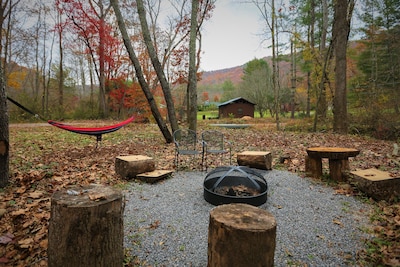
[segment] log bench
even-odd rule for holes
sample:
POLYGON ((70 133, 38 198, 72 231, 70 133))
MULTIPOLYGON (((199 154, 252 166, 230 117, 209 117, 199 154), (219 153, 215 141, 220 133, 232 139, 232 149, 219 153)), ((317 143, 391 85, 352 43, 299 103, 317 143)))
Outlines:
POLYGON ((129 155, 127 156, 120 156, 116 157, 115 162, 115 169, 116 173, 122 177, 127 179, 131 178, 135 178, 139 174, 154 171, 155 169, 155 162, 153 158, 147 156, 141 155, 129 155))
POLYGON ((272 168, 272 157, 271 152, 263 151, 243 151, 245 152, 238 153, 237 156, 237 162, 239 166, 246 166, 252 168, 260 169, 265 170, 271 170, 272 168))
POLYGON ((384 200, 389 201, 393 199, 400 199, 400 177, 391 176, 389 172, 382 171, 374 168, 369 169, 352 171, 350 176, 353 183, 363 192, 367 195, 377 200, 384 200))
POLYGON ((339 181, 344 181, 343 171, 349 170, 349 165, 348 158, 357 156, 361 152, 358 150, 353 148, 333 147, 312 147, 307 149, 306 164, 305 168, 306 172, 311 174, 315 178, 320 178, 322 175, 322 158, 327 158, 329 161, 329 173, 332 180, 339 181))

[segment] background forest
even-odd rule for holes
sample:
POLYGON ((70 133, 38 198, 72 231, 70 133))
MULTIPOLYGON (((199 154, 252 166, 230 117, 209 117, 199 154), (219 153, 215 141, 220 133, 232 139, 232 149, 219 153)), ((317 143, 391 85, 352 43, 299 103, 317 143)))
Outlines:
MULTIPOLYGON (((44 117, 58 120, 72 119, 123 118, 134 113, 138 121, 151 121, 155 119, 137 76, 137 71, 130 59, 118 26, 117 18, 110 1, 55 0, 15 1, 2 2, 3 14, 2 56, 7 95, 44 117)), ((250 60, 245 66, 207 73, 201 71, 201 24, 212 16, 212 11, 217 1, 201 1, 198 14, 199 30, 197 38, 197 76, 198 80, 196 105, 201 108, 208 104, 222 102, 239 95, 257 104, 256 109, 260 116, 277 116, 281 114, 293 117, 312 117, 314 122, 311 130, 331 129, 336 85, 333 29, 335 24, 333 1, 250 1, 241 4, 256 5, 265 24, 265 31, 259 42, 273 39, 273 57, 250 60), (271 20, 272 14, 276 14, 276 20, 271 20)), ((400 72, 400 9, 396 1, 373 1, 365 0, 355 3, 351 1, 347 7, 347 20, 350 26, 349 43, 347 50, 347 104, 349 132, 370 133, 379 138, 394 139, 399 138, 400 72)), ((167 2, 155 1, 145 1, 144 6, 156 54, 171 90, 175 111, 180 119, 185 119, 188 108, 187 97, 189 54, 190 13, 191 3, 176 1, 167 2)), ((153 65, 144 37, 135 1, 118 1, 129 37, 147 83, 161 115, 166 118, 168 112, 165 94, 153 65)), ((9 104, 11 121, 33 120, 30 115, 9 104)))
MULTIPOLYGON (((261 118, 256 129, 246 129, 246 135, 235 132, 236 151, 255 146, 271 147, 276 155, 291 155, 288 171, 302 171, 305 145, 319 143, 328 145, 363 146, 365 152, 359 156, 359 168, 384 168, 398 171, 398 151, 391 156, 393 143, 370 138, 364 143, 348 133, 367 134, 380 139, 400 141, 400 7, 397 0, 319 0, 231 0, 243 5, 257 6, 263 30, 260 40, 270 57, 249 60, 246 65, 210 72, 202 72, 202 25, 212 17, 217 0, 29 0, 0 0, 0 151, 0 182, 3 214, 2 233, 17 233, 6 242, 10 253, 0 260, 21 261, 20 266, 40 266, 30 264, 36 258, 46 262, 47 230, 51 193, 61 187, 82 182, 119 183, 114 174, 114 157, 124 151, 129 154, 150 153, 162 161, 162 167, 173 168, 172 132, 180 127, 177 121, 187 124, 189 129, 196 130, 197 110, 213 108, 218 103, 237 96, 243 97, 256 104, 256 112, 261 118), (151 124, 129 125, 105 143, 106 149, 92 150, 88 143, 79 143, 74 135, 66 142, 58 131, 43 129, 36 131, 9 127, 9 122, 34 121, 39 120, 8 102, 8 96, 46 120, 113 119, 122 120, 133 114, 136 122, 156 122, 158 130, 151 124), (285 127, 318 132, 306 135, 275 131, 265 125, 273 121, 279 131, 283 116, 294 118, 285 127), (36 195, 41 206, 31 206, 33 210, 16 209, 30 203, 31 193, 36 195), (165 140, 159 140, 158 129, 165 140), (11 242, 14 237, 20 242, 11 242)), ((373 215, 375 224, 374 234, 379 237, 363 253, 367 263, 382 263, 398 267, 398 237, 399 207, 382 202, 373 215)), ((347 190, 340 188, 341 193, 350 194, 347 190)), ((201 121, 203 128, 209 121, 201 121)))

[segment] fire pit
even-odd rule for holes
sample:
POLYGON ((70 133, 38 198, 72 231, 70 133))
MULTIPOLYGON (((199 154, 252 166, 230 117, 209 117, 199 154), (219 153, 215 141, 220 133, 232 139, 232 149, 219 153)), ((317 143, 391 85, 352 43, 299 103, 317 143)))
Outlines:
POLYGON ((255 206, 259 206, 266 202, 267 198, 267 191, 268 187, 265 178, 258 172, 245 166, 231 166, 227 167, 219 167, 208 173, 204 181, 204 199, 211 204, 216 205, 235 203, 246 203, 255 206))

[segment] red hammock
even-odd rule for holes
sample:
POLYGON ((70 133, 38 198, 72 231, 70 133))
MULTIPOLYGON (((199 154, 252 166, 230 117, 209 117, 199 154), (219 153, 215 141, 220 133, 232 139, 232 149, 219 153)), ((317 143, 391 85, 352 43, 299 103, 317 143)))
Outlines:
POLYGON ((124 126, 128 124, 134 120, 134 117, 131 117, 126 120, 114 125, 93 128, 81 127, 76 127, 69 125, 50 120, 48 120, 48 123, 61 129, 80 134, 91 135, 96 136, 97 140, 97 144, 102 138, 102 134, 105 134, 113 132, 118 130, 124 126))

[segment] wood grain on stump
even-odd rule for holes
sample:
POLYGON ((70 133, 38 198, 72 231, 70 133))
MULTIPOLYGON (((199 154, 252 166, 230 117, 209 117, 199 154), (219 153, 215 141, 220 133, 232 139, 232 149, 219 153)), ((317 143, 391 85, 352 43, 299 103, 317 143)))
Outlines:
POLYGON ((122 193, 110 187, 98 185, 89 185, 80 187, 73 187, 54 193, 51 200, 51 214, 49 228, 48 259, 48 267, 71 266, 72 267, 102 266, 107 267, 122 266, 124 258, 123 241, 123 213, 124 207, 122 193))
POLYGON ((363 192, 369 196, 377 200, 383 200, 390 201, 396 199, 400 199, 400 177, 396 177, 392 176, 389 172, 382 171, 374 168, 369 169, 353 171, 351 173, 352 182, 363 192))
POLYGON ((229 267, 233 266, 237 267, 260 266, 273 266, 276 238, 276 221, 272 214, 266 211, 248 204, 237 203, 235 204, 229 204, 216 207, 211 210, 210 215, 208 238, 208 267, 229 267))
POLYGON ((243 151, 245 152, 238 153, 237 156, 237 161, 239 166, 246 166, 251 168, 255 168, 264 170, 268 170, 272 169, 272 156, 270 152, 260 151, 243 151))
POLYGON ((139 174, 154 171, 155 169, 155 162, 153 158, 147 156, 141 155, 130 155, 126 156, 120 156, 116 157, 115 164, 115 169, 116 173, 120 175, 123 178, 135 178, 139 174))

